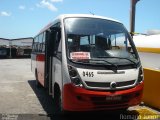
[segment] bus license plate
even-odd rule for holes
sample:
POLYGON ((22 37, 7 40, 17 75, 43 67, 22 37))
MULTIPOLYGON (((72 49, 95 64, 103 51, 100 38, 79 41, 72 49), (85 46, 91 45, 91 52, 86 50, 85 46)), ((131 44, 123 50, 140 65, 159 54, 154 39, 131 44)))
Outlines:
POLYGON ((108 101, 118 101, 116 100, 120 101, 122 98, 122 96, 107 96, 106 99, 108 101))

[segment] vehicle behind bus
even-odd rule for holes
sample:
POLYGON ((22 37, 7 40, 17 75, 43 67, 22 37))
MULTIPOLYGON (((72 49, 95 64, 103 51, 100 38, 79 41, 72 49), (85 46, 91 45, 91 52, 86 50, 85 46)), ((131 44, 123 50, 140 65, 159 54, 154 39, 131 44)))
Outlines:
POLYGON ((0 47, 0 58, 6 58, 7 56, 7 49, 4 47, 0 47))
POLYGON ((52 95, 54 102, 56 102, 55 108, 59 112, 64 110, 69 111, 90 111, 95 110, 126 109, 131 106, 137 105, 141 102, 143 86, 143 72, 139 56, 136 49, 132 39, 123 24, 118 21, 104 17, 92 15, 81 15, 78 14, 74 15, 62 15, 57 18, 43 29, 40 32, 34 39, 32 49, 31 60, 32 58, 32 70, 35 75, 36 79, 36 84, 38 87, 42 86, 46 88, 49 94, 52 95))

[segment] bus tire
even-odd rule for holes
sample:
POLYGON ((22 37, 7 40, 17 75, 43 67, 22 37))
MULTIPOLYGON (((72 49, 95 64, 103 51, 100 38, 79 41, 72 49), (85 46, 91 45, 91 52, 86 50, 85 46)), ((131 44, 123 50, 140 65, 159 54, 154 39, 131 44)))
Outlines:
POLYGON ((41 88, 42 87, 38 80, 38 77, 37 70, 35 70, 35 74, 36 82, 36 86, 37 88, 41 88))
POLYGON ((56 84, 55 83, 54 90, 54 96, 53 100, 54 108, 54 112, 56 115, 63 114, 64 113, 63 109, 62 104, 61 94, 59 86, 56 84))

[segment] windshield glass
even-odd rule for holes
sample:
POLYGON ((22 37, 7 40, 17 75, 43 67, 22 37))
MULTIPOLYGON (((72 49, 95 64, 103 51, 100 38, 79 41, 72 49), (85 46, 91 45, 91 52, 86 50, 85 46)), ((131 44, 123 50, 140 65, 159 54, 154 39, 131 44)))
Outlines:
MULTIPOLYGON (((131 39, 128 34, 128 33, 122 24, 117 22, 107 20, 103 19, 89 18, 66 18, 64 22, 65 22, 66 37, 67 55, 69 59, 75 62, 83 62, 98 63, 103 62, 107 60, 108 62, 116 64, 135 64, 138 62, 137 57, 133 48, 133 42, 129 39, 131 39)), ((105 65, 109 63, 105 62, 105 65)))

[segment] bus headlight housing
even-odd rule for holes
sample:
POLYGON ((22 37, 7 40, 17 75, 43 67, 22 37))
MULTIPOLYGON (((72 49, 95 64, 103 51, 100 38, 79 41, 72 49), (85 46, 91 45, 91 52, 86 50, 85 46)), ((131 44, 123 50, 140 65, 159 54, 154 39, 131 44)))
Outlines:
POLYGON ((68 69, 70 77, 72 83, 76 86, 82 87, 83 85, 79 75, 76 69, 73 67, 69 65, 68 64, 68 69))
POLYGON ((141 83, 142 82, 144 78, 143 74, 143 70, 142 65, 139 69, 139 72, 138 79, 137 83, 141 83))

